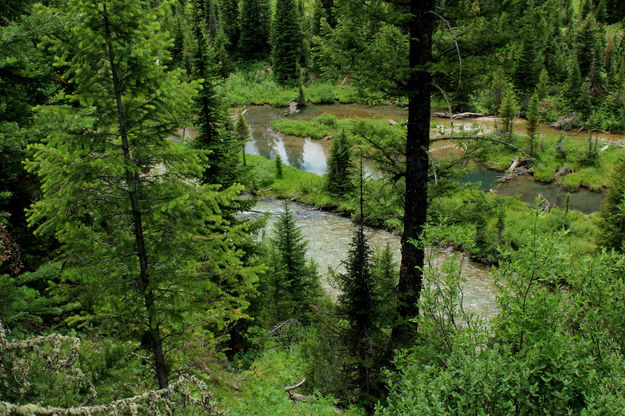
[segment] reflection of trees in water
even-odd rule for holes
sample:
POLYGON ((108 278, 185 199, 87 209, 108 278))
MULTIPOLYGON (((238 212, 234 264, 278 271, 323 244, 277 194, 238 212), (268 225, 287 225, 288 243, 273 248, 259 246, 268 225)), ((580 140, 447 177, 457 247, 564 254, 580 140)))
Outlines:
MULTIPOLYGON (((297 143, 291 140, 288 144, 283 141, 283 145, 285 149, 286 153, 286 160, 288 160, 288 164, 299 169, 302 169, 304 162, 304 152, 303 150, 304 140, 299 139, 297 143)), ((281 141, 283 138, 281 135, 281 141)))

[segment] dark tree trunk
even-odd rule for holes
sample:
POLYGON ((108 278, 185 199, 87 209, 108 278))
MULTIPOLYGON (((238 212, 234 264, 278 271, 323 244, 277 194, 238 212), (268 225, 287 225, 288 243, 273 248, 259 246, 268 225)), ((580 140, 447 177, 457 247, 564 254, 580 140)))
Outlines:
MULTIPOLYGON (((154 365, 159 387, 164 388, 168 387, 168 378, 159 325, 153 291, 149 287, 148 258, 143 229, 143 218, 139 201, 139 179, 137 173, 128 168, 125 173, 126 184, 131 207, 132 223, 139 265, 139 280, 146 308, 147 321, 154 358, 154 365)), ((105 4, 103 16, 107 42, 108 59, 110 64, 113 87, 116 102, 118 125, 118 133, 121 139, 124 158, 129 166, 133 164, 128 137, 128 129, 122 97, 123 93, 116 66, 114 49, 112 43, 112 36, 106 6, 105 4)))
POLYGON ((409 321, 419 314, 418 302, 422 286, 422 270, 424 263, 424 248, 418 242, 425 225, 428 199, 427 190, 430 111, 431 76, 426 65, 430 62, 432 53, 433 9, 433 0, 410 0, 411 20, 409 26, 410 39, 409 64, 412 71, 408 81, 409 106, 406 149, 406 178, 404 228, 402 239, 402 251, 399 280, 397 289, 398 299, 397 309, 398 321, 392 332, 393 346, 399 348, 410 345, 416 336, 417 324, 409 321))

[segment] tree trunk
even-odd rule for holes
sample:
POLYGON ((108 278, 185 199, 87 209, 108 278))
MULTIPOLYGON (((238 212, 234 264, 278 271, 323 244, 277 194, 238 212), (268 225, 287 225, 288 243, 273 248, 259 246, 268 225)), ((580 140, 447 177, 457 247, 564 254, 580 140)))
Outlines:
POLYGON ((431 76, 426 66, 430 62, 432 53, 433 9, 433 0, 410 0, 411 21, 409 25, 410 39, 409 64, 411 71, 408 82, 409 106, 406 148, 406 178, 404 228, 402 239, 402 251, 399 280, 397 288, 397 304, 398 320, 392 332, 393 347, 399 348, 411 345, 416 335, 417 324, 409 321, 419 314, 418 302, 422 286, 422 269, 424 265, 424 247, 418 242, 426 223, 427 203, 427 182, 429 162, 428 152, 429 142, 431 76))
MULTIPOLYGON (((131 205, 132 222, 139 265, 139 277, 145 303, 149 329, 154 357, 154 362, 157 379, 160 388, 168 388, 168 377, 162 345, 162 339, 155 306, 153 290, 149 287, 148 259, 143 230, 143 220, 139 202, 139 179, 138 174, 127 168, 125 172, 126 184, 131 205)), ((108 59, 110 64, 113 87, 117 107, 118 133, 122 141, 123 157, 129 166, 134 162, 130 153, 130 147, 128 137, 128 131, 122 95, 122 89, 117 72, 114 49, 112 43, 112 38, 106 5, 104 4, 103 18, 107 42, 108 59)))

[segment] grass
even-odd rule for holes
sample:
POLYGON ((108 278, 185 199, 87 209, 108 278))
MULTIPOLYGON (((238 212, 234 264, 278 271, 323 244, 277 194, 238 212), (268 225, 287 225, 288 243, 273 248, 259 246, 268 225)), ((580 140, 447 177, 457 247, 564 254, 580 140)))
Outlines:
MULTIPOLYGON (((274 80, 267 66, 256 66, 245 71, 240 71, 232 74, 220 85, 220 92, 229 106, 256 105, 268 104, 277 107, 287 107, 289 103, 296 100, 298 96, 298 87, 283 87, 274 80)), ((356 89, 347 85, 337 85, 327 82, 315 82, 304 86, 304 94, 307 101, 315 104, 346 103, 360 102, 356 89)))
MULTIPOLYGON (((218 388, 215 392, 215 398, 219 408, 228 410, 227 414, 233 416, 273 416, 277 415, 300 416, 314 415, 323 416, 335 416, 337 412, 335 406, 336 400, 331 397, 325 397, 315 393, 308 392, 306 383, 298 392, 306 393, 307 400, 294 403, 284 390, 285 386, 293 385, 300 381, 305 370, 305 364, 300 345, 296 343, 287 348, 276 345, 268 345, 252 363, 249 369, 243 370, 233 375, 232 382, 225 386, 218 388), (238 386, 236 390, 231 388, 232 384, 238 386)), ((347 416, 362 416, 362 411, 354 407, 347 409, 342 409, 340 414, 347 416)))
MULTIPOLYGON (((218 91, 224 98, 229 107, 248 105, 262 105, 266 104, 277 107, 287 107, 289 103, 296 100, 298 96, 298 90, 297 86, 285 87, 280 85, 274 80, 267 63, 260 63, 231 74, 220 86, 218 91)), ((315 104, 351 103, 374 104, 387 103, 390 101, 382 97, 372 97, 361 92, 351 85, 345 84, 338 84, 327 81, 314 81, 303 86, 304 94, 306 101, 315 104)))
POLYGON ((293 119, 279 119, 272 122, 272 127, 277 130, 285 134, 302 137, 309 137, 313 139, 321 139, 329 135, 331 136, 342 130, 351 133, 356 126, 367 128, 383 129, 392 129, 398 137, 405 135, 405 127, 399 124, 391 126, 388 120, 380 119, 337 119, 337 117, 331 114, 323 113, 312 121, 308 121, 293 119))

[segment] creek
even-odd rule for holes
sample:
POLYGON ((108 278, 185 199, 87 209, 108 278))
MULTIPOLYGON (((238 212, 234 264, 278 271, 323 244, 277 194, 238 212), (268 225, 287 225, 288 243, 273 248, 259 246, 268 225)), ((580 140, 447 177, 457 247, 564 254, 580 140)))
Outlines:
MULTIPOLYGON (((252 132, 251 140, 246 143, 246 153, 273 159, 279 153, 284 163, 304 171, 321 175, 326 172, 331 140, 316 140, 283 134, 271 128, 271 121, 285 117, 286 109, 266 106, 251 106, 245 114, 252 132)), ((492 189, 499 194, 509 196, 518 195, 522 201, 532 204, 539 194, 546 198, 552 205, 563 207, 567 192, 555 184, 546 184, 535 182, 526 177, 519 177, 504 183, 497 184, 497 179, 504 174, 478 165, 460 181, 465 182, 481 182, 482 190, 492 189)), ((358 118, 385 119, 403 122, 407 119, 407 111, 401 107, 387 105, 371 106, 356 104, 334 104, 330 105, 309 105, 299 113, 289 117, 296 120, 311 120, 324 113, 330 113, 339 118, 358 118)), ((588 214, 600 210, 604 195, 582 189, 577 192, 570 193, 569 207, 588 214)), ((485 133, 495 131, 498 120, 492 117, 482 117, 477 119, 454 120, 454 131, 485 133)), ((437 126, 435 130, 442 134, 450 134, 452 120, 433 117, 431 123, 437 126)), ((439 157, 450 151, 454 151, 455 146, 445 142, 434 142, 431 149, 434 156, 439 157)), ((560 131, 546 125, 540 125, 539 134, 558 136, 560 131)), ((599 139, 623 141, 625 137, 621 135, 599 134, 599 139)), ((520 119, 515 122, 514 129, 521 134, 525 131, 525 120, 520 119)), ((566 132, 568 137, 586 137, 587 133, 566 132)), ((365 167, 369 174, 375 175, 374 166, 368 163, 365 167)))
MULTIPOLYGON (((289 208, 302 232, 304 239, 308 242, 307 255, 315 261, 321 276, 324 289, 335 299, 339 291, 331 282, 329 270, 340 272, 344 271, 342 262, 346 259, 352 238, 354 223, 349 219, 308 206, 299 203, 289 202, 289 208)), ((439 268, 445 260, 457 261, 461 266, 461 273, 466 280, 463 285, 463 308, 485 318, 493 318, 497 312, 496 298, 497 292, 493 284, 488 267, 462 258, 462 254, 448 249, 436 249, 429 250, 430 266, 439 268)), ((284 201, 260 199, 253 210, 242 214, 242 217, 252 218, 268 214, 268 223, 263 233, 271 235, 275 222, 284 209, 284 201)), ((398 264, 400 256, 400 237, 383 230, 366 227, 365 232, 372 247, 382 248, 389 245, 398 264)))

